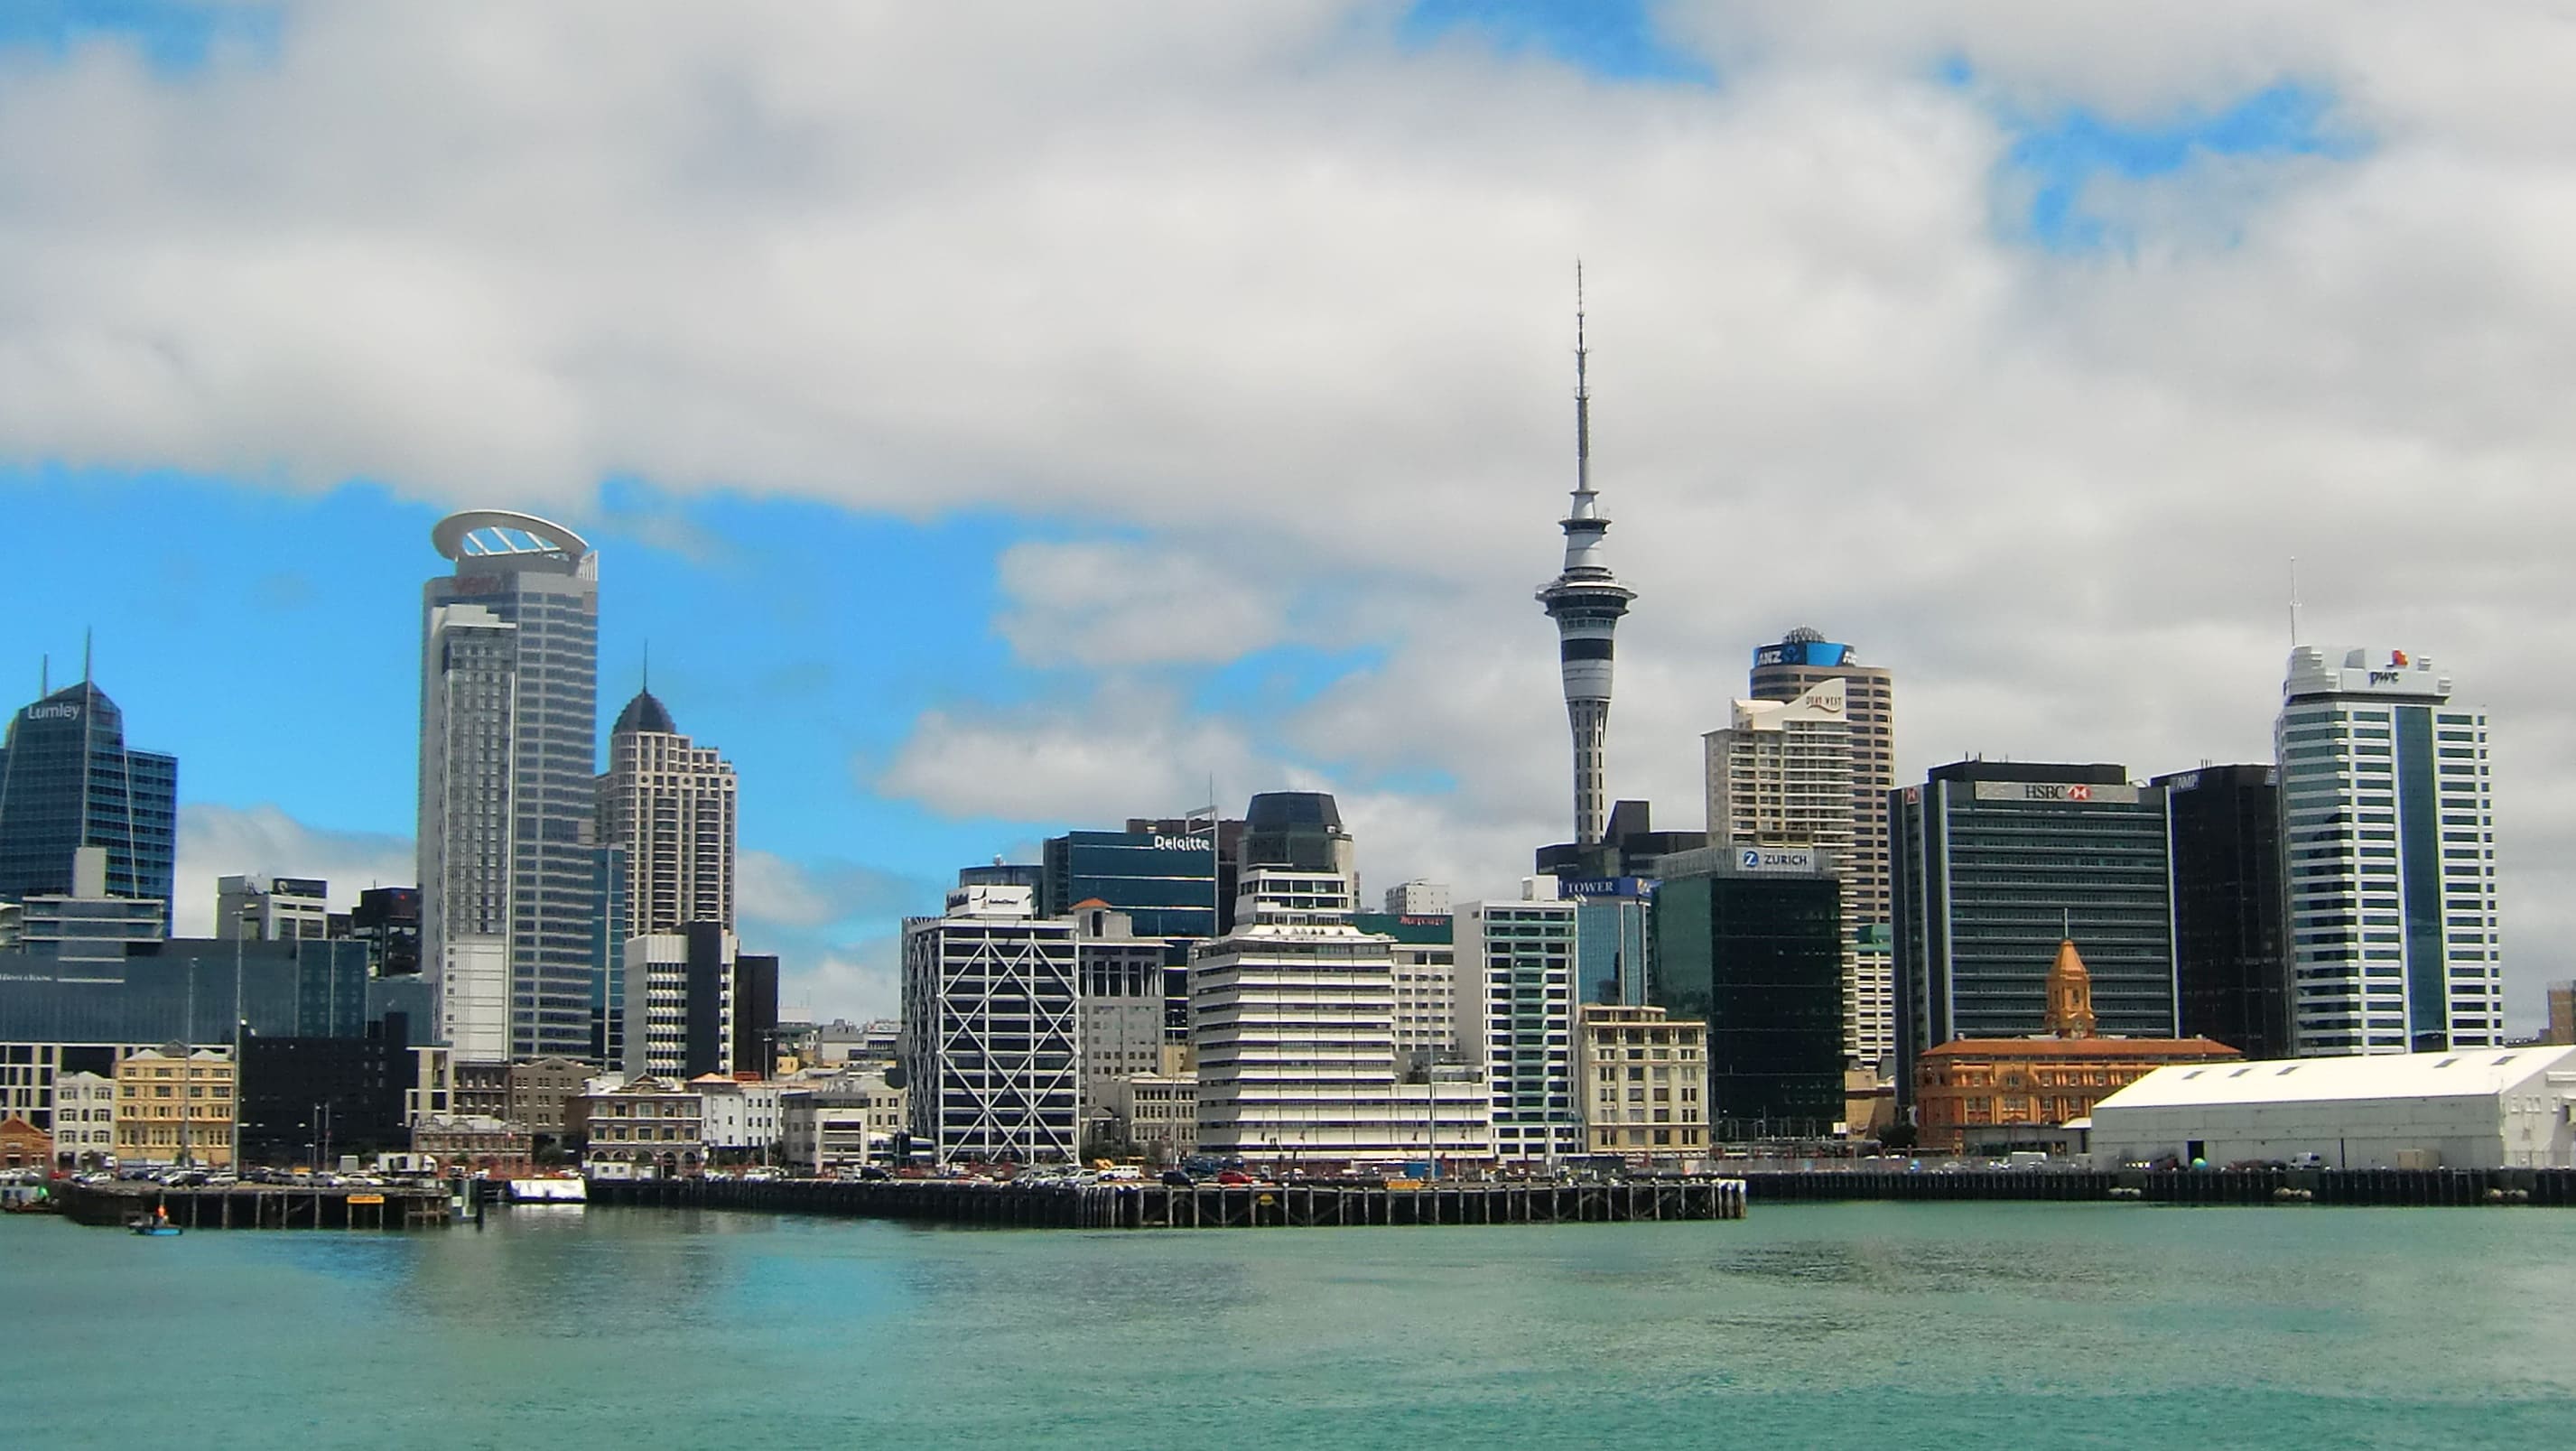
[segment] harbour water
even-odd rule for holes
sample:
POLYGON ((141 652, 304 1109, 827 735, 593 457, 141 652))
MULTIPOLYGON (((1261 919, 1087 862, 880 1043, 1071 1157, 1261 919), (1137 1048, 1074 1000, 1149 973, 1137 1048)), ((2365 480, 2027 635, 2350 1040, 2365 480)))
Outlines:
POLYGON ((161 1241, 25 1217, 0 1222, 0 1424, 41 1446, 545 1446, 550 1451, 730 1444, 1137 1447, 1730 1446, 2551 1446, 2576 1441, 2576 1215, 2546 1210, 2168 1209, 2102 1204, 1762 1206, 1747 1222, 1494 1228, 1116 1232, 958 1230, 749 1214, 543 1209, 495 1213, 481 1233, 202 1232, 161 1241))

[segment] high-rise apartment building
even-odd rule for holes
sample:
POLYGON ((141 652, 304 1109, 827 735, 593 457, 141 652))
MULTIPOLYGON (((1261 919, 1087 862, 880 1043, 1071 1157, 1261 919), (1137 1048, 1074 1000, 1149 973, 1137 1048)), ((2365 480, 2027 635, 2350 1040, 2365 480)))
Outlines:
POLYGON ((909 1129, 915 1146, 930 1149, 939 1161, 1062 1161, 1077 1156, 1081 1126, 1078 950, 1072 921, 1034 918, 1034 892, 1028 887, 969 885, 951 890, 943 917, 907 919, 904 930, 901 1062, 907 1075, 909 1129))
POLYGON ((1603 840, 1610 800, 1606 777, 1606 729, 1612 696, 1614 635, 1637 593, 1621 584, 1608 566, 1603 546, 1611 521, 1599 513, 1597 496, 1589 477, 1588 385, 1578 270, 1576 423, 1577 427, 1577 477, 1568 514, 1560 523, 1566 542, 1563 570, 1536 595, 1559 631, 1561 684, 1572 737, 1575 847, 1588 849, 1603 840))
POLYGON ((1192 1032, 1197 1061, 1199 1149, 1319 1170, 1394 1159, 1489 1160, 1493 1153, 1483 1075, 1469 1069, 1407 1064, 1397 1050, 1397 984, 1390 939, 1355 926, 1352 882, 1345 875, 1246 865, 1234 931, 1201 949, 1191 964, 1192 1032))
POLYGON ((1495 1153, 1501 1161, 1553 1161, 1583 1152, 1582 1114, 1573 1083, 1577 903, 1559 896, 1555 877, 1525 878, 1523 900, 1464 903, 1455 914, 1455 964, 1461 1037, 1471 1055, 1481 1052, 1490 1094, 1495 1153))
POLYGON ((647 690, 640 691, 622 710, 610 731, 609 770, 597 777, 598 841, 622 850, 626 884, 620 939, 676 931, 686 924, 709 923, 729 929, 734 927, 737 781, 734 769, 715 748, 698 745, 680 732, 666 706, 647 690))
POLYGON ((581 536, 550 521, 507 511, 470 511, 445 517, 433 530, 433 544, 456 568, 424 587, 423 680, 418 841, 424 970, 439 996, 439 1031, 462 1063, 553 1055, 580 1056, 592 1050, 604 941, 595 812, 598 560, 581 536))
POLYGON ((1887 669, 1861 664, 1852 645, 1825 640, 1819 631, 1803 627, 1790 631, 1780 642, 1757 648, 1749 678, 1750 694, 1757 700, 1790 702, 1828 683, 1840 684, 1850 753, 1851 829, 1849 845, 1834 854, 1845 897, 1844 929, 1849 940, 1845 1025, 1847 1051, 1855 1063, 1876 1066, 1895 1052, 1897 1010, 1887 795, 1895 786, 1893 677, 1887 669))
POLYGON ((326 880, 238 874, 218 877, 214 936, 219 940, 281 940, 291 938, 323 938, 330 935, 326 880))
POLYGON ((36 894, 64 895, 73 891, 74 853, 82 847, 103 848, 106 854, 106 896, 153 899, 163 904, 162 930, 166 935, 175 864, 176 760, 170 755, 127 749, 120 708, 86 678, 78 684, 47 693, 13 714, 0 750, 0 899, 17 901, 36 894))
POLYGON ((2483 711, 2451 705, 2452 680, 2406 652, 2327 651, 2301 646, 2291 656, 2275 733, 2292 972, 2290 1014, 2300 1056, 2425 1052, 2500 1045, 2505 1042, 2487 717, 2483 711))
POLYGON ((1900 979, 1900 1091, 1910 1092, 1916 1058, 1932 1046, 1965 1037, 2018 1037, 2041 1031, 2046 1017, 2046 977, 2060 940, 2085 941, 2094 1005, 2102 1033, 2142 1038, 2176 1037, 2169 843, 2163 787, 2133 785, 2120 765, 1963 761, 1932 769, 1926 782, 1891 794, 1900 979))
POLYGON ((2289 1056, 2289 972, 2282 946, 2284 914, 2276 769, 2270 765, 2226 765, 2158 776, 2152 783, 2165 791, 2169 819, 2179 1031, 2183 1036, 2212 1038, 2258 1060, 2289 1056))

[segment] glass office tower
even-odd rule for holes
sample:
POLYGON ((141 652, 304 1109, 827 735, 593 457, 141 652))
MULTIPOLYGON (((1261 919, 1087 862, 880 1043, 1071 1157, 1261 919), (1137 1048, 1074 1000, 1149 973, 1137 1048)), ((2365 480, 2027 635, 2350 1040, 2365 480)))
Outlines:
POLYGON ((481 1063, 553 1055, 581 1058, 593 1050, 601 898, 595 812, 598 555, 570 529, 525 514, 471 510, 440 521, 432 541, 456 569, 425 584, 419 835, 423 967, 439 992, 439 1030, 459 1061, 481 1063))
POLYGON ((121 710, 89 680, 51 693, 13 713, 0 754, 0 900, 72 893, 74 853, 87 845, 107 851, 106 891, 110 896, 158 899, 164 904, 161 929, 166 935, 175 861, 175 756, 126 749, 121 710))

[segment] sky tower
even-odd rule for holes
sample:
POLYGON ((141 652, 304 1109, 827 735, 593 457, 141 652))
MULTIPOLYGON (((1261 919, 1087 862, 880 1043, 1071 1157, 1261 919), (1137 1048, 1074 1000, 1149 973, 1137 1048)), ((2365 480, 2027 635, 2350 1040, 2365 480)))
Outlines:
POLYGON ((1603 838, 1608 799, 1606 784, 1606 727, 1611 699, 1614 632, 1636 593, 1620 584, 1602 558, 1602 543, 1611 521, 1598 513, 1597 496, 1589 480, 1589 430, 1581 266, 1577 265, 1577 386, 1576 390, 1577 474, 1570 511, 1560 523, 1567 539, 1563 572, 1536 595, 1558 627, 1563 690, 1572 734, 1576 844, 1591 847, 1603 838))

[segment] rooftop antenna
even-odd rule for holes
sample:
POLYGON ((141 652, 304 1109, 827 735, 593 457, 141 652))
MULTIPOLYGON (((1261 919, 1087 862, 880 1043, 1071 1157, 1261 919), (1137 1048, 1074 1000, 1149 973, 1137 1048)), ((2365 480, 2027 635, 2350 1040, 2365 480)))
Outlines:
POLYGON ((2301 604, 2298 577, 2298 561, 2296 556, 2291 556, 2289 562, 2289 611, 2290 641, 2295 651, 2300 641, 2300 624, 2299 615, 2301 604))
POLYGON ((50 657, 49 653, 40 655, 40 698, 50 694, 50 657))
POLYGON ((2071 942, 2071 909, 2062 908, 2062 940, 2071 942))
POLYGON ((89 628, 84 629, 83 674, 83 685, 92 684, 92 648, 94 631, 89 628))
POLYGON ((649 639, 642 644, 641 679, 640 688, 643 693, 649 694, 649 639))
POLYGON ((1583 268, 1579 257, 1576 263, 1577 300, 1577 388, 1575 396, 1577 413, 1578 476, 1576 490, 1578 497, 1592 494, 1588 477, 1589 451, 1587 359, 1588 351, 1585 336, 1585 312, 1583 296, 1583 268))

